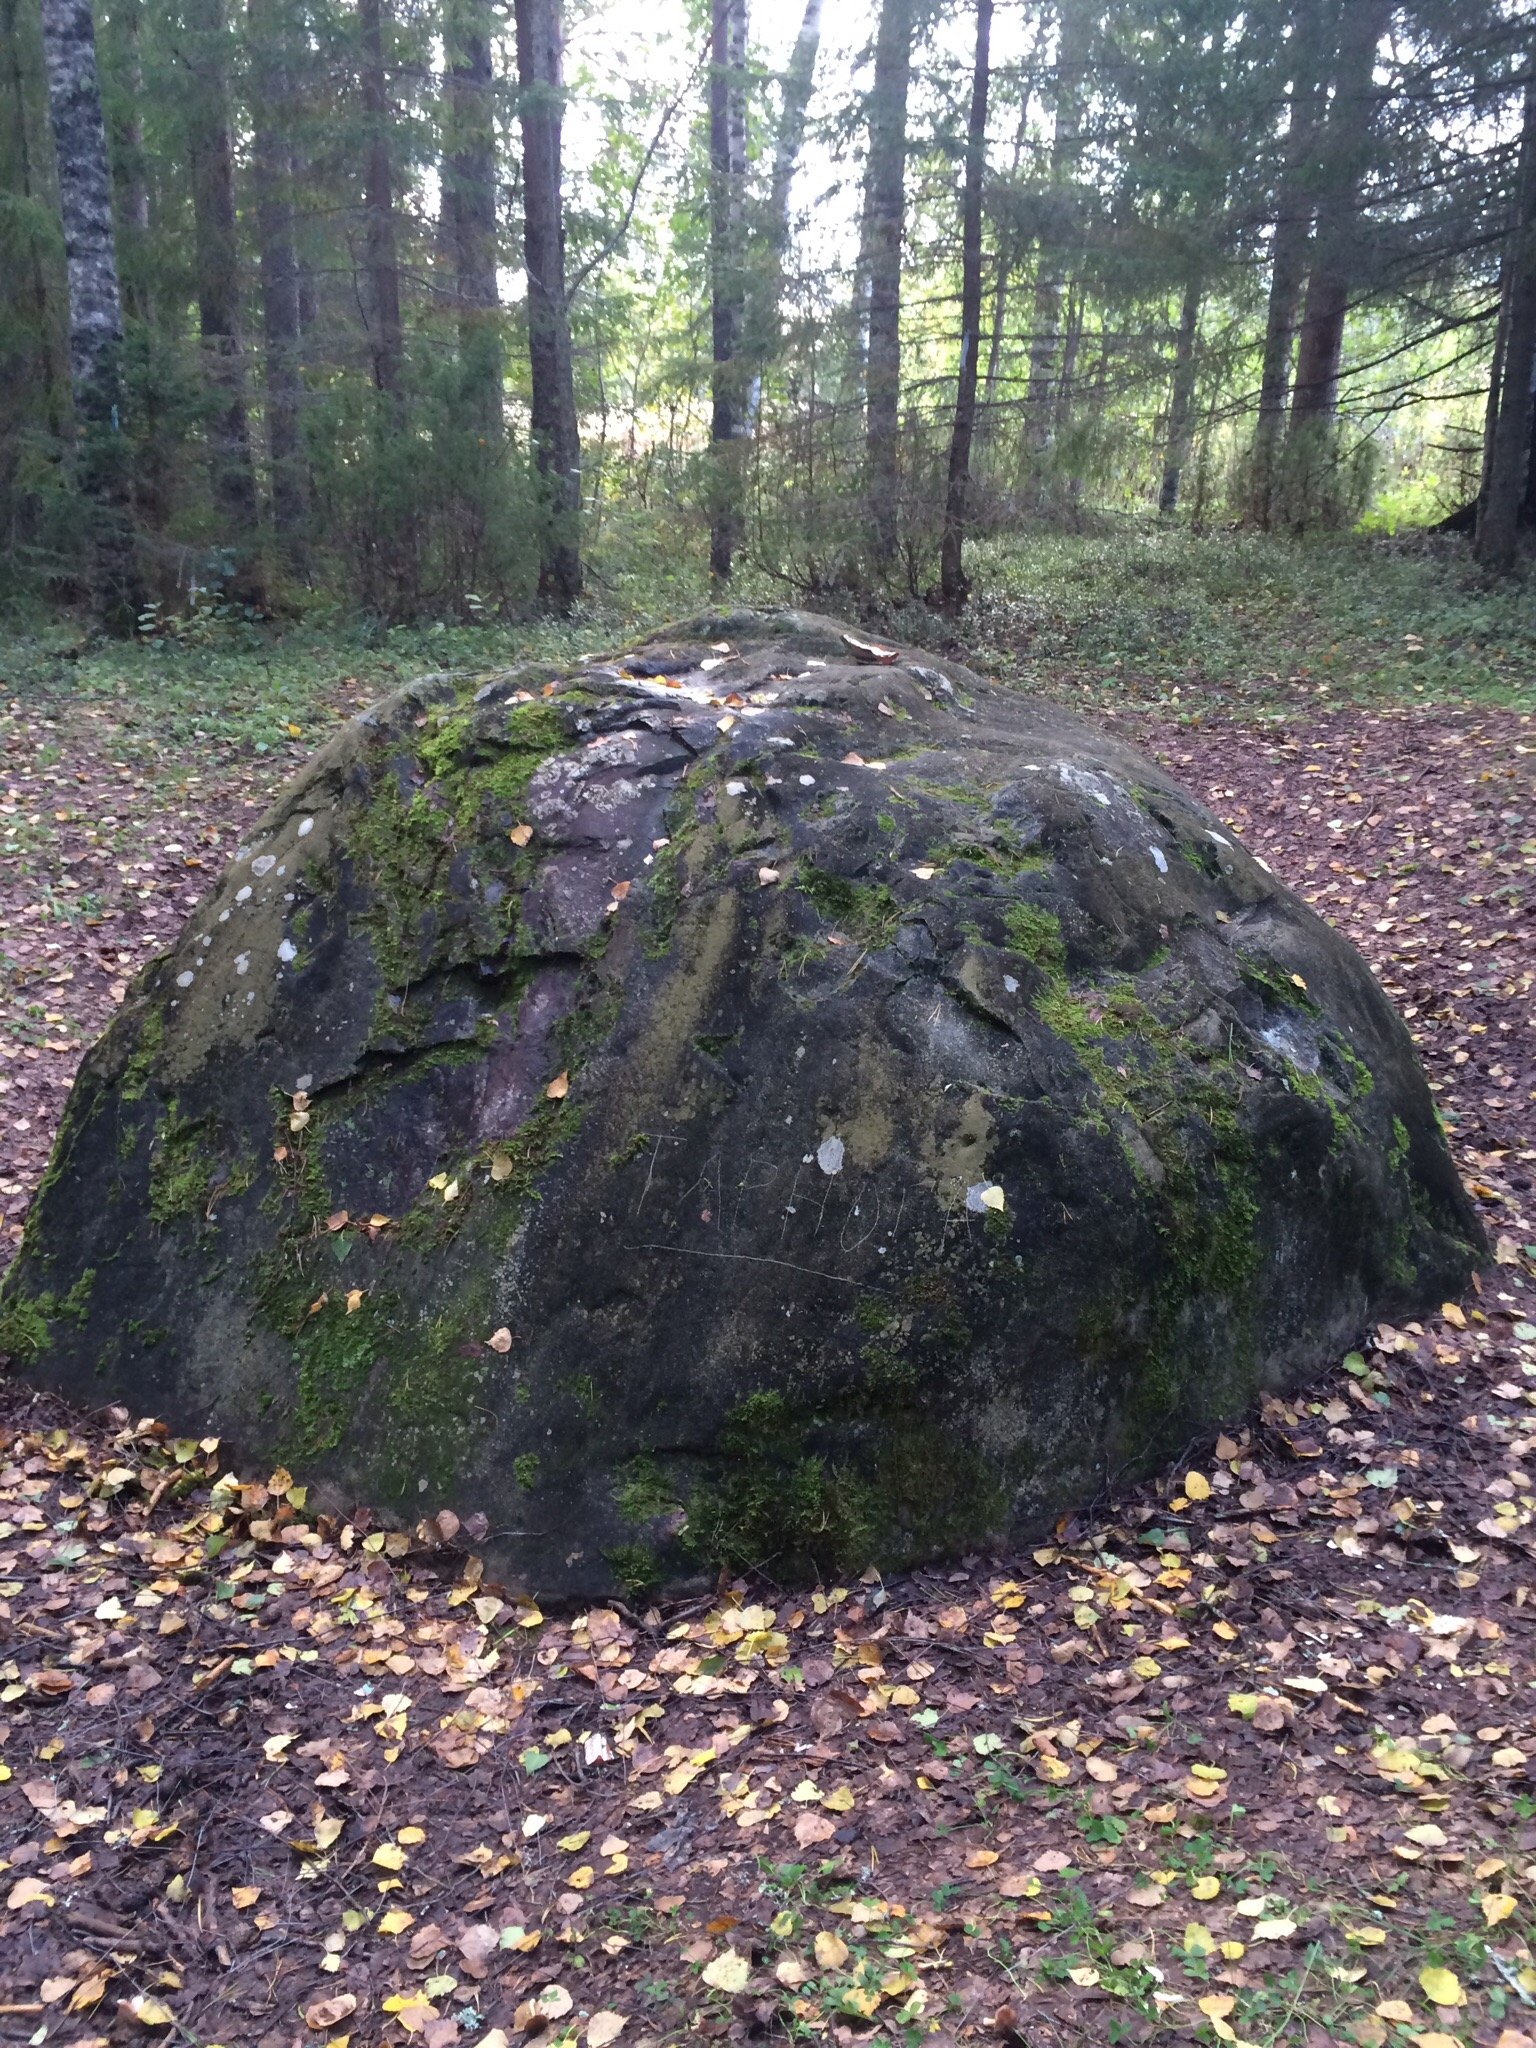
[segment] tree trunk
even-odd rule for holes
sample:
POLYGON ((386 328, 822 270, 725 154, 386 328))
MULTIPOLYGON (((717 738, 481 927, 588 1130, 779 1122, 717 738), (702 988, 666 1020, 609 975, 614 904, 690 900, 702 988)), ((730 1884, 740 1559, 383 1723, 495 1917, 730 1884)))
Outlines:
POLYGON ((1508 285, 1501 325, 1504 333, 1503 374, 1484 491, 1479 507, 1474 546, 1479 563, 1495 573, 1505 573, 1514 565, 1522 505, 1531 484, 1533 407, 1536 402, 1536 78, 1526 86, 1523 128, 1511 215, 1508 285))
POLYGON ((300 440, 300 348, 299 275, 295 244, 294 208, 287 134, 291 119, 293 50, 283 0, 248 0, 252 94, 251 174, 255 200, 263 342, 265 418, 272 524, 277 543, 291 569, 300 567, 306 507, 306 477, 300 440))
MULTIPOLYGON (((1308 175, 1316 139, 1319 81, 1315 70, 1303 77, 1302 67, 1316 62, 1315 50, 1302 51, 1292 86, 1293 96, 1289 131, 1277 203, 1271 257, 1271 273, 1261 365, 1258 413, 1253 444, 1250 500, 1252 520, 1267 531, 1272 519, 1278 455, 1283 435, 1289 390, 1291 359, 1311 237, 1313 206, 1308 175)), ((1317 25, 1310 11, 1297 19, 1298 50, 1305 33, 1317 25)))
POLYGON ((790 224, 789 199, 794 176, 799 163, 819 46, 823 0, 807 0, 795 45, 783 77, 783 97, 776 137, 769 204, 770 236, 781 261, 788 244, 790 224))
POLYGON ((148 281, 150 261, 150 198, 141 108, 145 97, 140 47, 142 10, 137 0, 130 0, 109 18, 120 42, 121 114, 113 121, 121 234, 121 281, 125 310, 131 319, 147 322, 153 318, 153 303, 148 281))
POLYGON ((713 0, 709 97, 712 374, 710 574, 716 583, 729 583, 740 529, 747 365, 742 346, 745 308, 744 211, 746 164, 746 0, 713 0))
POLYGON ((20 20, 20 0, 0 0, 0 49, 5 55, 5 100, 0 105, 0 134, 8 134, 12 152, 7 165, 13 188, 28 205, 19 224, 26 254, 17 253, 23 274, 16 279, 16 301, 22 308, 27 348, 20 382, 0 398, 0 458, 9 477, 15 476, 24 424, 37 408, 53 446, 65 447, 69 430, 68 322, 60 317, 51 281, 53 242, 41 223, 45 211, 51 210, 55 196, 41 172, 47 144, 39 128, 35 84, 44 69, 40 41, 34 42, 32 19, 20 20))
POLYGON ((497 280, 496 150, 489 0, 450 0, 444 19, 449 78, 451 148, 445 168, 445 196, 452 227, 460 361, 466 418, 472 431, 490 443, 503 438, 503 370, 497 280))
MULTIPOLYGON (((1025 459, 1037 482, 1056 433, 1059 361, 1062 343, 1061 315, 1070 249, 1063 221, 1058 215, 1041 235, 1035 289, 1024 429, 1025 459)), ((1050 176, 1059 210, 1065 206, 1067 190, 1079 173, 1084 85, 1094 26, 1092 0, 1060 0, 1054 115, 1050 176)))
POLYGON ((1170 397, 1165 458, 1159 496, 1159 514, 1170 518, 1177 510, 1182 472, 1189 456, 1196 375, 1196 349, 1202 294, 1201 282, 1192 276, 1186 285, 1181 308, 1170 397))
POLYGON ((542 601, 561 615, 569 614, 582 590, 579 544, 580 492, 580 444, 565 286, 561 146, 563 100, 561 0, 516 0, 516 33, 521 99, 532 436, 537 468, 546 496, 547 516, 543 539, 539 589, 542 601))
POLYGON ((362 57, 361 87, 366 129, 364 192, 374 386, 392 402, 398 420, 403 399, 403 331, 391 144, 391 115, 383 36, 383 0, 357 0, 362 57))
POLYGON ((868 326, 866 380, 866 507, 872 557, 878 569, 889 568, 898 546, 901 262, 904 230, 908 100, 914 0, 881 0, 868 119, 869 138, 865 190, 865 218, 868 253, 868 326))
POLYGON ((976 0, 977 23, 972 88, 968 125, 962 217, 962 273, 960 353, 957 390, 949 454, 948 483, 941 553, 941 602, 947 609, 958 610, 968 593, 963 564, 963 541, 968 509, 971 447, 974 433, 979 362, 982 285, 982 199, 985 170, 987 112, 990 81, 990 44, 992 0, 976 0))
MULTIPOLYGON (((1011 256, 1006 241, 1000 239, 993 290, 987 367, 982 390, 982 406, 984 414, 989 414, 994 402, 1001 364, 1002 341, 1005 329, 1012 268, 1011 256)), ((1009 183, 1017 180, 1028 130, 1030 95, 1026 90, 1021 95, 1019 120, 1012 147, 1009 183)))
POLYGON ((81 450, 79 481, 92 513, 92 593, 103 624, 120 635, 132 632, 141 607, 120 416, 119 361, 123 330, 112 215, 110 179, 89 0, 42 0, 41 17, 67 266, 70 374, 81 450))
POLYGON ((749 432, 755 421, 763 371, 779 347, 785 263, 790 241, 790 194, 800 158, 819 45, 823 0, 807 0, 798 36, 782 81, 783 96, 776 134, 763 249, 750 257, 744 248, 743 259, 747 266, 747 326, 744 344, 750 363, 746 426, 749 432))
POLYGON ((1377 49, 1390 17, 1391 0, 1350 0, 1344 11, 1343 26, 1333 79, 1334 88, 1318 168, 1321 187, 1314 250, 1301 319, 1290 419, 1292 437, 1310 428, 1331 427, 1336 416, 1344 331, 1359 237, 1360 181, 1374 115, 1373 71, 1377 49))
POLYGON ((190 82, 186 117, 193 203, 195 259, 200 335, 212 403, 209 436, 211 484, 215 510, 222 524, 224 544, 242 556, 233 586, 246 602, 259 601, 261 594, 247 555, 257 524, 257 498, 250 443, 240 316, 240 291, 230 118, 225 65, 223 0, 188 0, 186 12, 190 82))

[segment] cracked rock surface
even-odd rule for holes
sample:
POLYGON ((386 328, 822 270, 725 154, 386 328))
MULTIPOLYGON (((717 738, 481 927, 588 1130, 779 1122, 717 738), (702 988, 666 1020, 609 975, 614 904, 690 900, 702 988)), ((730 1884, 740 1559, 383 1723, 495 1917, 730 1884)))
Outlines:
POLYGON ((829 620, 786 612, 698 618, 605 663, 416 683, 350 725, 295 780, 84 1063, 0 1310, 0 1341, 26 1372, 60 1392, 223 1437, 252 1471, 283 1461, 326 1502, 485 1513, 501 1575, 555 1595, 679 1585, 717 1569, 894 1566, 1026 1533, 1179 1450, 1193 1431, 1329 1365, 1378 1317, 1405 1318, 1457 1292, 1482 1248, 1406 1032, 1357 954, 1146 757, 1069 716, 928 655, 872 644, 829 620))

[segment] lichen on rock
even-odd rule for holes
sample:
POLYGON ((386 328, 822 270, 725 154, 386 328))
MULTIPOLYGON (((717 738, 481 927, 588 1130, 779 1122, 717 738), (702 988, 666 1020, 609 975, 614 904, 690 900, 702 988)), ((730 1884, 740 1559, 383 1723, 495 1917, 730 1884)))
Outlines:
POLYGON ((486 1510, 500 1571, 551 1593, 655 1589, 725 1566, 780 1572, 908 1563, 1024 1533, 1177 1450, 1191 1432, 1325 1366, 1376 1316, 1407 1316, 1458 1287, 1482 1245, 1404 1029, 1357 955, 1148 760, 1064 713, 912 649, 878 664, 833 621, 785 612, 705 616, 605 662, 416 683, 348 726, 283 794, 169 953, 147 969, 82 1069, 0 1310, 0 1345, 43 1383, 225 1437, 251 1469, 282 1459, 333 1503, 486 1510))

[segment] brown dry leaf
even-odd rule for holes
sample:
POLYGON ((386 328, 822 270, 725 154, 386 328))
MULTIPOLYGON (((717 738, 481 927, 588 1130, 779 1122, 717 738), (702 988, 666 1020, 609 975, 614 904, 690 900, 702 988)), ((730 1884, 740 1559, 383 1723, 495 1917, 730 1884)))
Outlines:
POLYGON ((545 1091, 546 1098, 552 1100, 562 1100, 569 1094, 569 1071, 562 1071, 548 1085, 545 1091))
POLYGON ((304 2009, 305 2024, 314 2031, 325 2031, 333 2028, 342 2020, 356 2012, 358 2005, 357 1997, 348 1991, 314 2001, 304 2009))

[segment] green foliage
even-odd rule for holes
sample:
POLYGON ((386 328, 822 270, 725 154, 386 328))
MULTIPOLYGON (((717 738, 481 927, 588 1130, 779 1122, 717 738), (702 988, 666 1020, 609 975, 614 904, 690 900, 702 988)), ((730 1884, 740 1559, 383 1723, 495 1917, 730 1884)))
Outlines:
POLYGON ((899 908, 888 887, 882 883, 862 883, 820 868, 808 861, 800 863, 795 875, 795 885, 827 922, 871 949, 890 944, 899 920, 899 908))

